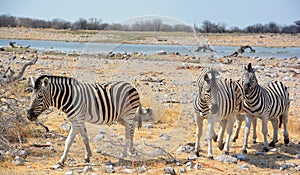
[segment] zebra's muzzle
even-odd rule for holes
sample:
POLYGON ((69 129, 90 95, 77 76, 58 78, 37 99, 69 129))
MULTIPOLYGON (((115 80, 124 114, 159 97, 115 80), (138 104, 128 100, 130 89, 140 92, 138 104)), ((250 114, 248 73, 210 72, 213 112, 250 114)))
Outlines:
POLYGON ((35 121, 38 117, 39 116, 34 113, 33 109, 29 109, 31 110, 28 110, 27 114, 27 118, 31 121, 35 121))

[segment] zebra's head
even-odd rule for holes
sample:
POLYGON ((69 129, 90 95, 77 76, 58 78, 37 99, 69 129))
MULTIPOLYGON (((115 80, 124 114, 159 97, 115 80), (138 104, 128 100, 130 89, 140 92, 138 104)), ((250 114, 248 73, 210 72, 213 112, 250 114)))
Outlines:
POLYGON ((202 89, 200 93, 200 94, 203 98, 203 99, 209 103, 211 113, 214 114, 218 112, 219 108, 218 89, 217 81, 220 76, 220 75, 217 71, 213 70, 211 70, 204 74, 204 80, 202 85, 202 89))
POLYGON ((252 67, 251 63, 250 62, 246 68, 244 65, 243 70, 242 82, 243 88, 244 90, 246 95, 251 93, 254 89, 257 84, 258 84, 257 79, 255 75, 255 71, 252 67))
POLYGON ((30 121, 35 121, 42 112, 49 108, 50 104, 50 96, 49 79, 45 76, 41 76, 43 77, 40 77, 36 80, 34 86, 33 84, 34 89, 31 98, 31 103, 30 108, 27 113, 28 114, 27 117, 30 121))

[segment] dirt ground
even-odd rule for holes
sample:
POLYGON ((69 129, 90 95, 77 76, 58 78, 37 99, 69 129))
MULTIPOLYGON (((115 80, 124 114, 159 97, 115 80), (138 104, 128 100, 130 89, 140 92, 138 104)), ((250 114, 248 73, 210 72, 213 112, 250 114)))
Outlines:
MULTIPOLYGON (((296 157, 300 150, 300 85, 299 81, 300 71, 300 62, 299 58, 264 59, 243 57, 209 59, 205 57, 195 60, 193 58, 179 55, 160 55, 138 56, 132 55, 127 59, 108 59, 100 55, 81 56, 61 54, 42 53, 38 55, 39 59, 36 64, 28 68, 25 75, 26 79, 30 76, 38 77, 43 74, 70 76, 74 77, 83 82, 128 81, 137 87, 144 107, 150 107, 153 112, 152 116, 153 120, 143 123, 143 127, 135 132, 134 140, 136 149, 141 153, 136 157, 127 157, 125 162, 118 162, 122 146, 118 146, 123 143, 124 127, 118 124, 107 126, 87 125, 93 155, 90 164, 81 163, 86 153, 80 136, 77 135, 68 155, 67 165, 61 170, 52 170, 51 167, 59 160, 64 148, 65 139, 69 132, 62 130, 61 125, 66 117, 62 112, 52 108, 50 113, 44 113, 38 119, 51 130, 47 133, 43 127, 33 124, 24 126, 30 130, 30 137, 24 138, 25 142, 20 148, 29 150, 30 154, 26 157, 24 165, 20 166, 12 164, 13 157, 6 156, 4 161, 0 162, 0 174, 64 174, 71 171, 75 174, 80 174, 87 165, 93 169, 85 174, 105 174, 104 168, 110 162, 114 163, 115 174, 121 174, 128 173, 130 169, 132 174, 164 174, 166 166, 174 168, 176 174, 180 174, 180 168, 184 167, 187 171, 183 174, 300 174, 293 166, 281 171, 280 166, 293 164, 300 167, 300 159, 296 157), (189 168, 187 164, 190 153, 178 152, 179 147, 195 142, 196 127, 192 102, 196 92, 195 82, 201 67, 212 66, 221 71, 222 76, 234 79, 241 78, 241 69, 243 64, 247 64, 250 62, 258 68, 257 75, 261 84, 265 84, 271 80, 279 80, 284 82, 290 89, 291 106, 289 112, 288 130, 290 135, 290 141, 289 145, 284 145, 282 127, 279 131, 279 141, 276 146, 276 150, 262 155, 254 154, 261 151, 263 139, 261 132, 261 123, 259 119, 257 130, 258 136, 256 144, 249 144, 247 160, 243 161, 239 160, 235 165, 207 159, 207 146, 204 139, 205 135, 205 127, 202 139, 202 150, 201 157, 191 162, 203 165, 200 169, 189 168), (105 130, 104 139, 97 140, 96 137, 105 130), (144 166, 147 172, 140 173, 135 169, 144 166), (167 162, 171 158, 177 158, 177 164, 167 162), (46 145, 52 145, 44 147, 36 147, 35 144, 46 145), (243 165, 247 165, 247 169, 239 168, 243 165), (227 65, 229 59, 232 61, 227 65)), ((300 46, 299 35, 279 35, 273 36, 266 34, 261 37, 257 35, 235 36, 227 37, 214 35, 216 43, 227 45, 238 45, 245 44, 269 46, 300 46)), ((0 51, 1 62, 5 67, 10 61, 10 66, 18 67, 25 61, 31 59, 34 51, 0 51), (16 55, 15 62, 8 60, 16 55)), ((29 33, 18 35, 7 34, 7 38, 35 39, 31 34, 40 30, 18 29, 7 29, 0 28, 0 31, 10 31, 17 30, 21 33, 29 33)), ((243 128, 236 143, 231 143, 230 155, 240 155, 243 141, 243 128)), ((217 145, 213 142, 213 153, 215 157, 224 154, 217 149, 217 145)), ((20 95, 28 98, 24 106, 28 107, 30 94, 23 93, 20 95)), ((84 35, 93 38, 94 33, 82 34, 77 33, 75 38, 84 35)), ((155 40, 145 37, 149 35, 139 33, 139 37, 147 38, 143 42, 155 40)), ((268 141, 272 139, 272 127, 270 122, 268 141)), ((23 80, 17 88, 22 88, 27 81, 23 80)), ((58 33, 64 36, 64 32, 52 30, 54 33, 58 33)), ((123 43, 132 42, 126 38, 123 43)), ((46 39, 40 35, 38 39, 46 39)), ((162 34, 167 37, 172 34, 162 34)), ((188 42, 184 39, 181 43, 188 42)), ((86 41, 77 39, 76 41, 86 41)), ((183 36, 187 34, 179 34, 183 36)))

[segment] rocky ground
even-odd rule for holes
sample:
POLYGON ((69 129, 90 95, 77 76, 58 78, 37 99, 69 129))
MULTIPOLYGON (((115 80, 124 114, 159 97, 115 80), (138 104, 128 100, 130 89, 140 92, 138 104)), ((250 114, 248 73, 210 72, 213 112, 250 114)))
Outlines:
MULTIPOLYGON (((25 126, 27 134, 22 135, 23 144, 15 143, 14 152, 0 151, 0 174, 101 174, 105 173, 128 174, 260 174, 299 174, 300 162, 300 119, 299 115, 300 109, 300 62, 299 58, 265 58, 267 59, 242 57, 215 58, 210 56, 198 58, 170 54, 164 55, 144 55, 134 54, 125 56, 121 53, 122 57, 112 57, 108 55, 80 55, 52 54, 39 52, 37 63, 26 70, 25 79, 12 86, 12 90, 16 92, 18 97, 24 99, 21 115, 25 118, 25 110, 28 106, 30 94, 22 91, 30 76, 38 77, 39 75, 46 74, 76 77, 79 81, 86 82, 128 81, 138 88, 144 108, 148 107, 152 112, 145 115, 143 127, 135 132, 134 143, 135 147, 139 153, 137 157, 127 157, 125 161, 119 161, 124 135, 124 127, 120 125, 105 126, 87 125, 93 155, 89 164, 80 163, 84 157, 84 146, 79 135, 75 137, 75 141, 71 148, 66 166, 62 168, 53 167, 60 157, 64 148, 64 141, 68 133, 68 123, 64 121, 65 115, 57 110, 51 109, 39 117, 39 121, 49 128, 50 132, 46 132, 42 126, 33 124, 27 121, 25 126), (203 151, 198 159, 191 158, 196 130, 192 101, 196 91, 195 81, 202 67, 211 66, 219 70, 224 78, 240 79, 242 65, 251 62, 257 69, 257 76, 262 85, 272 80, 279 80, 289 86, 291 103, 288 128, 290 136, 290 142, 287 146, 283 144, 283 130, 280 128, 279 139, 276 148, 267 153, 262 153, 262 146, 261 121, 258 122, 258 144, 249 144, 248 155, 241 155, 243 132, 240 133, 240 137, 236 143, 231 143, 230 156, 225 157, 214 142, 213 148, 214 160, 207 160, 206 156, 207 148, 203 134, 202 145, 203 151)), ((35 51, 31 50, 14 50, 6 49, 0 52, 0 67, 2 71, 8 66, 17 69, 25 62, 31 59, 35 51)), ((282 36, 290 39, 287 45, 298 42, 295 36, 282 36)), ((272 137, 272 127, 269 123, 269 141, 272 137)), ((258 43, 258 39, 254 36, 254 43, 258 43)), ((0 110, 4 110, 4 105, 0 110)))

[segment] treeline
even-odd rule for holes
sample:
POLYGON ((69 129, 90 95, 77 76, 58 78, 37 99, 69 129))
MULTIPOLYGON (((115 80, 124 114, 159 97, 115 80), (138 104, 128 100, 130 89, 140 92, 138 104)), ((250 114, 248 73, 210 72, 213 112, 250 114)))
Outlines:
MULTIPOLYGON (((174 31, 180 31, 189 32, 193 31, 192 27, 184 24, 171 25, 163 23, 163 21, 159 19, 148 20, 142 21, 138 21, 130 25, 126 24, 114 23, 113 24, 103 23, 101 19, 93 18, 86 19, 80 18, 73 23, 66 21, 62 19, 54 19, 49 21, 45 20, 28 18, 24 17, 16 17, 9 15, 0 15, 0 27, 17 27, 40 28, 69 29, 74 30, 108 30, 131 31, 167 31, 165 32, 174 31)), ((227 29, 225 24, 214 23, 207 20, 201 23, 203 24, 200 27, 194 26, 195 29, 202 33, 232 33, 236 32, 241 33, 289 33, 291 34, 300 33, 300 20, 294 22, 294 24, 282 26, 272 22, 265 24, 260 24, 260 23, 248 26, 242 29, 238 27, 231 27, 227 29)))

